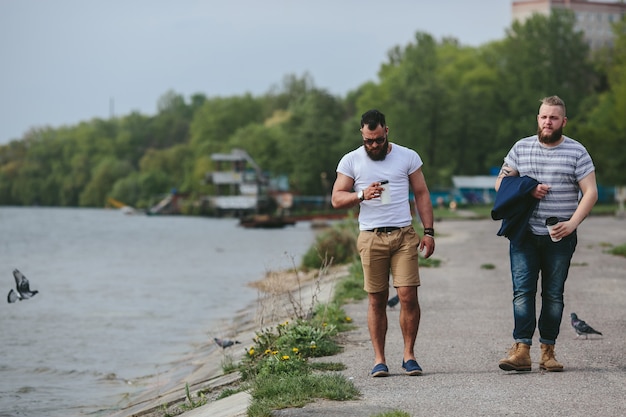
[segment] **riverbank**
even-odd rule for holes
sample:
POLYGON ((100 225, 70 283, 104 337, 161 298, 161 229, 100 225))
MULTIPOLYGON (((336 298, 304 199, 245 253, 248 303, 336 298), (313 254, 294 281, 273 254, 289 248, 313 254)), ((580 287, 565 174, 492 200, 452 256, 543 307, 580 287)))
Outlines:
MULTIPOLYGON (((237 384, 239 377, 237 372, 223 375, 223 364, 238 361, 245 353, 245 349, 252 346, 256 331, 273 326, 292 318, 295 311, 305 310, 315 303, 325 303, 330 300, 336 282, 348 274, 347 266, 333 266, 321 274, 317 270, 308 272, 276 271, 268 271, 263 279, 248 284, 259 291, 258 299, 238 312, 232 319, 218 323, 216 327, 224 330, 217 337, 241 342, 225 349, 219 348, 211 339, 171 366, 169 370, 160 374, 146 377, 142 384, 147 387, 141 391, 133 393, 117 411, 108 416, 113 417, 163 417, 167 408, 174 408, 186 399, 186 383, 192 395, 198 392, 212 392, 205 395, 210 403, 200 408, 214 417, 238 415, 238 408, 247 409, 247 395, 237 395, 229 399, 212 402, 223 389, 237 384), (216 409, 224 409, 224 414, 217 413, 216 409)), ((187 417, 193 410, 183 414, 187 417)))
MULTIPOLYGON (((358 328, 342 334, 343 352, 333 357, 316 359, 344 363, 347 369, 341 372, 362 392, 361 400, 345 402, 317 401, 302 408, 275 411, 274 416, 361 417, 392 410, 402 410, 413 416, 510 415, 539 416, 605 416, 626 415, 626 400, 623 395, 626 384, 626 361, 623 354, 626 348, 626 309, 626 258, 608 254, 606 249, 626 243, 625 220, 602 216, 589 218, 580 226, 578 246, 572 262, 565 295, 565 312, 556 349, 557 359, 566 366, 563 373, 545 373, 538 370, 539 352, 537 334, 531 351, 533 370, 528 373, 508 373, 498 369, 498 363, 512 343, 511 287, 508 263, 508 240, 495 236, 500 224, 490 220, 458 220, 437 222, 437 249, 434 256, 442 261, 439 268, 422 268, 420 294, 422 317, 416 348, 417 359, 425 370, 422 377, 404 377, 400 368, 402 349, 398 321, 399 309, 389 310, 389 327, 387 341, 387 359, 392 376, 385 378, 368 377, 373 358, 367 327, 367 300, 343 307, 358 328), (574 312, 605 335, 586 339, 577 337, 569 323, 570 312, 574 312)), ((248 394, 240 393, 184 413, 184 417, 224 417, 245 416, 248 394)), ((115 414, 121 417, 136 415, 163 417, 156 412, 166 396, 145 400, 142 414, 115 414)), ((199 369, 210 367, 207 357, 190 358, 199 369)), ((204 381, 199 385, 229 381, 227 376, 204 381)), ((254 335, 254 328, 240 333, 244 342, 254 335)), ((183 398, 184 383, 171 396, 183 398)))

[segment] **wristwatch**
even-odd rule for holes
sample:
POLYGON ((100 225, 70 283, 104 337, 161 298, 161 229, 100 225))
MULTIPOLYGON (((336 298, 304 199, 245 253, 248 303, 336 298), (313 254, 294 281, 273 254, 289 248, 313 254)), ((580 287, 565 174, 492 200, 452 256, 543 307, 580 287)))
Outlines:
POLYGON ((360 190, 357 195, 359 199, 361 202, 364 201, 364 191, 362 190, 360 190))

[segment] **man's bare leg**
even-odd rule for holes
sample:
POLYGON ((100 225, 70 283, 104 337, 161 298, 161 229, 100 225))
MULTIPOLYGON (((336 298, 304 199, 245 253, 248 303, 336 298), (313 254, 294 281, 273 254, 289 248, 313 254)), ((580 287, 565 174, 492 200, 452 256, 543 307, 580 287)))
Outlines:
POLYGON ((403 335, 404 347, 403 360, 407 361, 412 359, 415 360, 414 346, 416 341, 421 315, 421 311, 418 300, 417 287, 414 286, 410 287, 398 287, 398 293, 401 305, 399 318, 401 331, 403 335))
POLYGON ((385 351, 385 342, 388 324, 387 319, 387 305, 388 291, 385 291, 377 293, 369 293, 368 322, 368 327, 375 356, 375 364, 381 363, 386 364, 385 351))

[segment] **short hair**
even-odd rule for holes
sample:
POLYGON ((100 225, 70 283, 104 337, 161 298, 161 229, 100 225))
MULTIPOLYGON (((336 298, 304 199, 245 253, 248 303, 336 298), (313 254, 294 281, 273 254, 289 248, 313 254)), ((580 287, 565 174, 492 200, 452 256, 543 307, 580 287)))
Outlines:
POLYGON ((372 109, 365 112, 361 117, 361 128, 363 128, 366 124, 371 131, 375 129, 379 126, 386 127, 385 115, 376 109, 372 109))
POLYGON ((565 102, 559 97, 555 95, 551 96, 542 98, 540 101, 542 105, 557 106, 561 107, 563 110, 563 116, 567 115, 566 114, 566 109, 565 102))

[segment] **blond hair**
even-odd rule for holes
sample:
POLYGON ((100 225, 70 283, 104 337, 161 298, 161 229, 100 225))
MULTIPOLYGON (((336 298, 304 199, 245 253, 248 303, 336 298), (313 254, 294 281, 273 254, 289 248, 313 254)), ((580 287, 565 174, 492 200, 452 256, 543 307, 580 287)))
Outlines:
POLYGON ((555 95, 551 96, 542 98, 540 101, 542 105, 554 106, 558 106, 562 108, 563 110, 563 116, 567 115, 566 114, 566 111, 565 102, 559 97, 555 95))

